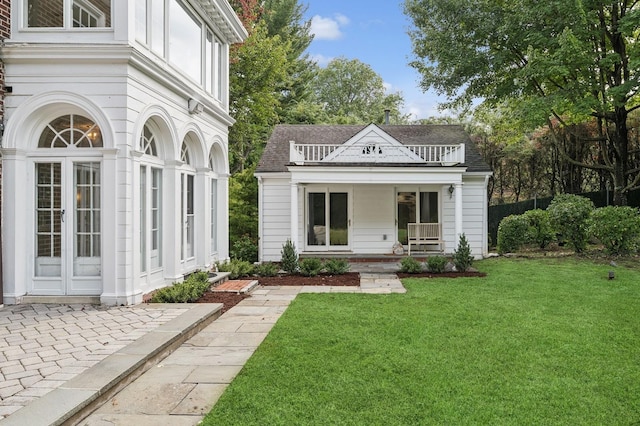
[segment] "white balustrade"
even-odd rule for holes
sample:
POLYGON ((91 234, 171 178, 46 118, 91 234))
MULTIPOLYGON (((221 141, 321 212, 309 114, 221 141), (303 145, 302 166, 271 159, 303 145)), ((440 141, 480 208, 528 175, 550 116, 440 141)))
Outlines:
POLYGON ((290 145, 290 162, 300 165, 309 162, 334 162, 338 163, 342 162, 413 163, 440 164, 444 166, 450 166, 465 162, 465 144, 451 145, 409 145, 399 146, 372 144, 362 145, 352 145, 348 146, 331 144, 297 144, 291 140, 290 145))

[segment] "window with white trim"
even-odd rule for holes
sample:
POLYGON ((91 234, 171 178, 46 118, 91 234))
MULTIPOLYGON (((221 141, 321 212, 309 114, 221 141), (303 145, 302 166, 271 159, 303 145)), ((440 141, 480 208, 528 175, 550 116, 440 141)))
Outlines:
MULTIPOLYGON (((181 259, 184 260, 195 257, 195 215, 194 196, 195 176, 192 170, 181 172, 181 204, 182 230, 181 259)), ((192 168, 190 161, 191 157, 189 148, 186 142, 183 142, 181 150, 181 161, 190 169, 192 168)))
POLYGON ((225 61, 227 60, 227 47, 216 34, 213 28, 209 27, 183 0, 135 0, 135 30, 136 40, 147 47, 200 85, 217 100, 222 101, 225 95, 224 84, 225 61))
POLYGON ((112 7, 111 0, 23 0, 25 7, 24 25, 29 28, 100 28, 111 27, 111 13, 112 7))
POLYGON ((157 140, 154 132, 149 125, 145 124, 140 139, 140 150, 144 153, 140 167, 140 185, 139 189, 140 199, 140 269, 142 273, 159 269, 163 264, 162 259, 163 255, 162 248, 162 233, 163 179, 162 162, 158 156, 157 140))

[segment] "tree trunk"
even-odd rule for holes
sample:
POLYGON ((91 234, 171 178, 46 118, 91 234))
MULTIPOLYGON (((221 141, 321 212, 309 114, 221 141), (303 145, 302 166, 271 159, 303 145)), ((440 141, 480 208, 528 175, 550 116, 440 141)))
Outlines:
POLYGON ((617 206, 626 206, 628 202, 627 198, 629 189, 627 186, 628 182, 629 152, 628 154, 629 142, 629 134, 627 124, 628 111, 623 107, 616 107, 614 115, 614 124, 615 128, 610 136, 613 149, 613 161, 614 169, 613 173, 614 193, 614 198, 613 203, 617 206))

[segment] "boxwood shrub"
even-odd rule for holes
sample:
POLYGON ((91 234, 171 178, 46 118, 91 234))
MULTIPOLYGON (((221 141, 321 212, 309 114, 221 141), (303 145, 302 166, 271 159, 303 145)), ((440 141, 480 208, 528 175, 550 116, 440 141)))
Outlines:
POLYGON ((596 209, 592 212, 588 222, 588 227, 589 233, 599 240, 603 244, 605 249, 609 254, 618 255, 625 255, 637 251, 640 244, 640 215, 637 209, 626 206, 609 206, 596 209))
POLYGON ((503 218, 498 227, 498 240, 497 249, 500 254, 508 253, 516 251, 529 241, 529 223, 526 217, 522 215, 510 215, 504 218, 503 218))
POLYGON ((401 259, 400 266, 400 271, 404 273, 414 274, 421 273, 423 269, 421 262, 420 262, 414 258, 409 256, 410 257, 405 257, 401 259))
POLYGON ((547 209, 552 226, 556 232, 560 233, 565 240, 572 246, 577 253, 581 253, 586 249, 588 237, 587 230, 587 222, 594 207, 593 202, 587 198, 573 194, 562 194, 556 196, 552 201, 547 209))

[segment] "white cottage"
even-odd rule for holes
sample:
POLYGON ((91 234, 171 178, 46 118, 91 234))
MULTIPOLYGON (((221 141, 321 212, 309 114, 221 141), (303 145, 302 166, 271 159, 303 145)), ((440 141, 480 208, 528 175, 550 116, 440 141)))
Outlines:
POLYGON ((331 255, 362 257, 392 254, 394 245, 398 240, 407 250, 451 254, 457 247, 460 235, 464 233, 476 258, 485 256, 488 250, 487 219, 488 210, 487 183, 492 173, 461 126, 441 125, 282 125, 276 126, 267 144, 255 174, 259 183, 259 261, 280 261, 282 245, 290 238, 300 254, 331 255))
POLYGON ((243 41, 248 35, 227 0, 20 0, 11 2, 11 36, 0 50, 5 67, 5 129, 2 144, 3 274, 4 302, 12 304, 49 296, 85 298, 109 305, 141 303, 144 294, 182 279, 184 275, 228 257, 228 127, 234 123, 229 114, 228 83, 228 45, 243 41))

